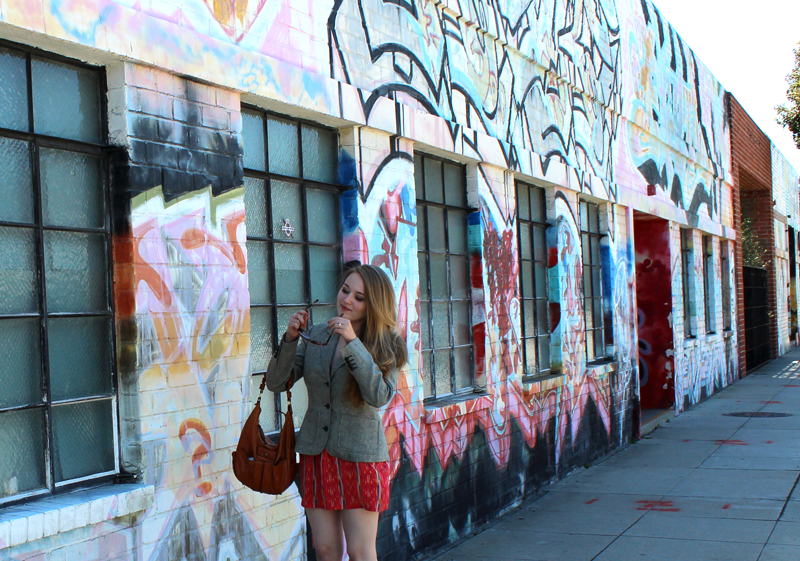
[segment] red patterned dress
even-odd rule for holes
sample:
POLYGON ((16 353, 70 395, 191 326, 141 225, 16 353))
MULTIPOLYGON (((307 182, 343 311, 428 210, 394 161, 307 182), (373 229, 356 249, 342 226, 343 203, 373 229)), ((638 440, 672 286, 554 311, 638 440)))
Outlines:
POLYGON ((300 454, 300 466, 302 482, 302 507, 329 510, 362 509, 374 512, 380 512, 388 509, 390 496, 390 470, 388 462, 353 462, 340 459, 331 455, 324 449, 321 454, 310 456, 300 454))

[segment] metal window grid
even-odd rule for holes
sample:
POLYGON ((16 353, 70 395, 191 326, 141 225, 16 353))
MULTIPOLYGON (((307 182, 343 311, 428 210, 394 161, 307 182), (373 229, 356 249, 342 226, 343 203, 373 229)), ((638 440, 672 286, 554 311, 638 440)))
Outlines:
POLYGON ((706 329, 707 333, 714 333, 716 329, 716 324, 712 275, 714 270, 713 265, 713 238, 709 235, 703 235, 703 258, 704 280, 704 305, 706 329))
POLYGON ((112 227, 111 210, 112 206, 109 181, 105 93, 106 89, 105 75, 102 69, 37 49, 0 40, 0 46, 25 58, 28 112, 28 131, 0 128, 0 138, 14 139, 28 143, 29 151, 34 220, 30 223, 7 221, 0 221, 0 227, 34 231, 36 283, 38 312, 0 314, 0 320, 29 318, 38 320, 39 340, 39 365, 41 369, 41 398, 40 402, 0 408, 0 421, 4 413, 40 409, 44 412, 45 440, 44 445, 45 487, 0 498, 0 506, 8 506, 46 495, 70 491, 78 487, 97 485, 110 481, 120 473, 120 465, 115 332, 113 323, 114 317, 111 231, 112 227), (35 58, 49 60, 92 71, 98 75, 100 129, 100 143, 66 139, 35 133, 34 97, 31 60, 35 58), (106 303, 106 309, 92 312, 49 312, 47 305, 44 238, 46 232, 63 232, 102 235, 104 244, 106 303), (53 401, 50 367, 48 319, 57 318, 91 318, 106 317, 109 325, 109 358, 108 373, 111 390, 105 393, 53 401), (42 194, 40 156, 42 149, 54 149, 93 156, 99 159, 101 173, 103 226, 98 228, 44 225, 42 210, 42 194), (53 457, 56 445, 53 432, 53 406, 94 402, 111 401, 114 456, 113 469, 103 472, 68 480, 56 482, 56 467, 53 457))
POLYGON ((692 323, 693 317, 691 304, 693 299, 694 291, 692 283, 693 253, 692 230, 685 229, 681 229, 681 245, 682 267, 682 282, 684 310, 684 333, 686 337, 690 338, 695 336, 692 323))
POLYGON ((586 342, 586 358, 587 362, 599 360, 605 357, 604 321, 603 312, 603 273, 600 255, 600 242, 603 236, 600 231, 600 208, 598 204, 580 200, 580 220, 581 242, 583 261, 583 278, 581 283, 583 295, 586 342))

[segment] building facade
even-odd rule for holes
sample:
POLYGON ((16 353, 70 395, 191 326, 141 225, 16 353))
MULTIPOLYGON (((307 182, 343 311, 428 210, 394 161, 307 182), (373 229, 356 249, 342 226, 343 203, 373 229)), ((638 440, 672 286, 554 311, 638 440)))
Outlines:
MULTIPOLYGON (((644 410, 684 410, 739 378, 736 199, 726 93, 650 1, 514 3, 349 0, 293 2, 187 0, 51 2, 5 0, 0 6, 0 157, 10 171, 0 188, 12 204, 0 214, 1 343, 11 357, 0 376, 11 395, 0 398, 0 450, 8 451, 0 461, 0 556, 9 559, 302 559, 312 555, 297 486, 278 497, 253 494, 233 477, 230 456, 288 315, 314 301, 314 320, 329 318, 341 263, 354 259, 383 267, 396 285, 400 330, 411 353, 394 397, 382 411, 393 471, 391 508, 381 516, 378 541, 380 559, 413 559, 440 551, 545 486, 636 437, 644 410)), ((285 398, 265 397, 262 427, 275 430, 285 398)), ((295 423, 303 422, 303 385, 295 388, 295 423)))

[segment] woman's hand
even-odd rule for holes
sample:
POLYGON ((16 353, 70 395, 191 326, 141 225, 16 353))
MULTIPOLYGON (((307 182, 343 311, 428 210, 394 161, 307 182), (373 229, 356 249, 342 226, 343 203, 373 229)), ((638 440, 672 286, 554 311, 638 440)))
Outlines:
POLYGON ((344 339, 346 343, 349 343, 357 337, 357 336, 349 320, 342 317, 335 317, 328 320, 328 327, 333 333, 337 333, 344 339))
POLYGON ((299 338, 299 331, 305 330, 308 319, 308 312, 304 310, 294 313, 289 319, 285 339, 288 342, 293 342, 299 338))

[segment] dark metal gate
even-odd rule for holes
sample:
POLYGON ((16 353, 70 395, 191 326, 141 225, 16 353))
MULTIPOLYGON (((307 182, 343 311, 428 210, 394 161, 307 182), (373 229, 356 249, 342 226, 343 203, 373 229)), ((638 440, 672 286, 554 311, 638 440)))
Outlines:
POLYGON ((750 267, 743 267, 745 331, 746 365, 748 371, 769 360, 770 360, 770 325, 767 274, 765 269, 750 267))

